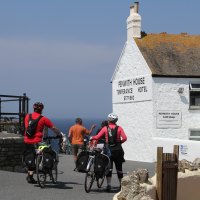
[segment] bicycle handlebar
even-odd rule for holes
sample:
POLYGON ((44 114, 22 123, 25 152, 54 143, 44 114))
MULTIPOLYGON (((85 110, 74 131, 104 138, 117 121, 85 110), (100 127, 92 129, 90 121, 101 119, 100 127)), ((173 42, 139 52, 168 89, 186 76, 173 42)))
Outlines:
POLYGON ((46 136, 48 137, 44 137, 43 140, 48 140, 55 139, 59 139, 63 137, 61 136, 46 136))

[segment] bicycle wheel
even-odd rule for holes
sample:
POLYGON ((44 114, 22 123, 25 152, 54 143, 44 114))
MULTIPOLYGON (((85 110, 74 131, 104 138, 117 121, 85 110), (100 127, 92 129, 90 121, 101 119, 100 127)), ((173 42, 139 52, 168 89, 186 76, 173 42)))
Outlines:
POLYGON ((43 188, 45 187, 46 179, 46 174, 44 170, 43 171, 42 162, 42 155, 38 155, 36 161, 36 168, 37 180, 40 187, 43 188))
POLYGON ((58 170, 57 166, 57 162, 55 163, 54 164, 54 165, 51 171, 51 176, 52 182, 53 184, 57 183, 58 170))
POLYGON ((91 165, 88 172, 86 173, 85 178, 85 183, 84 184, 85 190, 88 194, 89 193, 93 184, 95 178, 94 171, 93 170, 91 172, 91 169, 93 169, 93 168, 93 164, 91 164, 91 165))
POLYGON ((97 187, 100 188, 101 188, 103 184, 105 179, 105 175, 104 174, 102 178, 99 178, 98 176, 97 181, 97 187))

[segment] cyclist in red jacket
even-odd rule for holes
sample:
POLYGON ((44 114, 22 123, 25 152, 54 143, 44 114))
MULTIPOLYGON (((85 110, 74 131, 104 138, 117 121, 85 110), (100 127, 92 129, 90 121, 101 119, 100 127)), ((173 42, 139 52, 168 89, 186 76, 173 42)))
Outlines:
MULTIPOLYGON (((104 137, 105 137, 106 142, 111 152, 111 158, 110 156, 111 164, 111 169, 114 169, 113 168, 113 163, 114 161, 115 165, 119 181, 121 187, 121 180, 123 177, 122 163, 125 162, 124 157, 124 153, 121 143, 124 143, 127 139, 127 137, 122 128, 123 127, 117 126, 116 122, 118 121, 118 117, 116 114, 112 113, 111 112, 108 116, 108 126, 103 127, 97 135, 90 138, 90 140, 98 140, 104 137)), ((111 188, 111 182, 112 174, 112 170, 107 174, 107 191, 110 192, 111 188)))
MULTIPOLYGON (((29 160, 30 164, 30 165, 25 164, 28 170, 28 175, 26 179, 28 183, 32 183, 33 184, 37 183, 33 177, 34 172, 35 168, 35 150, 37 147, 39 142, 41 142, 43 138, 43 131, 45 127, 50 128, 58 137, 62 137, 62 134, 60 130, 54 126, 54 125, 47 117, 43 116, 42 117, 38 122, 35 133, 32 137, 28 137, 28 136, 25 131, 24 136, 25 150, 25 155, 27 151, 28 152, 29 152, 28 156, 32 158, 32 164, 29 160)), ((44 108, 44 105, 40 102, 36 102, 35 104, 34 102, 33 108, 34 112, 32 113, 31 114, 33 120, 38 118, 41 115, 44 108)), ((30 114, 27 114, 25 118, 25 129, 26 130, 28 126, 30 114)))

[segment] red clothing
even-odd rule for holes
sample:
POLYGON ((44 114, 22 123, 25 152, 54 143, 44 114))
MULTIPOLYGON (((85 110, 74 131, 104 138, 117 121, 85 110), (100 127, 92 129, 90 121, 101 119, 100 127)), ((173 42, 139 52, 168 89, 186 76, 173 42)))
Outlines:
MULTIPOLYGON (((52 128, 54 125, 48 118, 43 116, 39 121, 37 126, 35 136, 34 134, 33 138, 28 138, 26 135, 26 133, 24 133, 24 142, 30 144, 34 144, 42 141, 43 135, 43 130, 45 126, 49 128, 52 128)), ((28 113, 25 118, 25 128, 27 128, 28 127, 29 115, 28 113)), ((32 118, 35 119, 39 117, 40 115, 39 113, 35 112, 32 113, 32 118)))
MULTIPOLYGON (((119 142, 123 143, 124 142, 127 140, 127 137, 123 129, 121 128, 123 127, 118 126, 118 129, 116 141, 119 142)), ((108 133, 107 126, 105 126, 105 128, 104 126, 96 136, 92 136, 92 139, 97 140, 98 140, 104 136, 105 135, 106 142, 108 142, 108 133)), ((111 123, 110 122, 108 126, 112 129, 114 129, 116 126, 116 124, 111 123)))

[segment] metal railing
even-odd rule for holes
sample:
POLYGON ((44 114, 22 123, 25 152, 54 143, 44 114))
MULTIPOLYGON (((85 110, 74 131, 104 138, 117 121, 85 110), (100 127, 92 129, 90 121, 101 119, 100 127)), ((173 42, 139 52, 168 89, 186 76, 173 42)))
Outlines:
POLYGON ((26 93, 24 93, 23 96, 5 95, 0 95, 0 132, 5 131, 11 133, 23 134, 24 128, 24 120, 25 116, 28 112, 29 108, 29 99, 26 95, 26 93), (14 102, 18 102, 18 111, 16 112, 10 112, 8 111, 2 112, 3 105, 4 105, 7 103, 11 103, 14 102))

